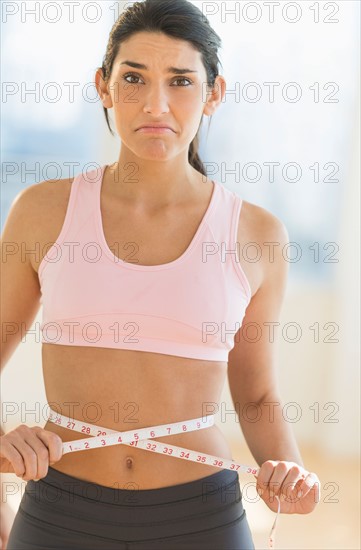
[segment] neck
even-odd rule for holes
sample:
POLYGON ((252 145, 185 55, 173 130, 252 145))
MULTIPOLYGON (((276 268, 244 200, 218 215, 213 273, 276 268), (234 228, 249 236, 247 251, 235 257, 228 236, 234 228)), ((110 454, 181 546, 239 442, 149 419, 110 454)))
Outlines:
POLYGON ((144 159, 122 152, 118 161, 107 168, 106 173, 109 183, 109 192, 113 195, 138 204, 146 204, 150 206, 170 205, 184 201, 187 197, 191 197, 201 192, 202 178, 204 183, 207 179, 190 165, 183 155, 164 161, 157 161, 144 159))

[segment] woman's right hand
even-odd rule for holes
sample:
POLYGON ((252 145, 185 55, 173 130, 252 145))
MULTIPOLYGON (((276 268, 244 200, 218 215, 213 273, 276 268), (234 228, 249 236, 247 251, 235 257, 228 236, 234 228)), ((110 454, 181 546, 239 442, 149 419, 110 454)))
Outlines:
POLYGON ((62 455, 62 439, 55 433, 37 426, 32 427, 22 424, 13 430, 0 437, 0 473, 14 473, 19 477, 26 481, 33 480, 38 480, 46 476, 48 472, 48 467, 61 459, 62 455))

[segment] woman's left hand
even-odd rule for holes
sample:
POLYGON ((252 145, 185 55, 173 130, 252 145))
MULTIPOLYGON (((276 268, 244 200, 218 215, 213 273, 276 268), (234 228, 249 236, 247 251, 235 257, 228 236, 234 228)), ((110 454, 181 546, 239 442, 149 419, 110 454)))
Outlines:
POLYGON ((255 476, 257 480, 256 489, 259 495, 259 489, 263 490, 261 497, 272 511, 277 512, 278 508, 278 500, 276 496, 280 497, 280 513, 292 514, 296 513, 301 514, 306 514, 311 512, 316 506, 320 499, 320 482, 316 474, 308 471, 303 467, 294 462, 268 460, 261 465, 258 472, 255 476))

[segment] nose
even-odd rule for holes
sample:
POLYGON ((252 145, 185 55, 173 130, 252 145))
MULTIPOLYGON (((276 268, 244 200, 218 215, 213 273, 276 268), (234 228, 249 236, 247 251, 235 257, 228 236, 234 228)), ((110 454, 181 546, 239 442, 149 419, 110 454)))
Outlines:
POLYGON ((168 96, 164 89, 161 85, 153 85, 149 91, 145 99, 144 107, 143 109, 145 113, 150 113, 154 115, 154 116, 158 116, 164 113, 169 113, 168 96))

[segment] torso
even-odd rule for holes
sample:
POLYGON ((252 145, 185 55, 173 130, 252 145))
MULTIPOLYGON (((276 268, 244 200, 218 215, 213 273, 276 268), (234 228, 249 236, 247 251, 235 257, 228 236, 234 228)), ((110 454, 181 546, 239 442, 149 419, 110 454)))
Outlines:
MULTIPOLYGON (((59 404, 61 413, 89 423, 91 415, 97 416, 95 425, 121 431, 196 418, 204 415, 204 403, 219 404, 227 372, 227 363, 193 359, 156 353, 88 347, 56 345, 44 343, 42 347, 42 363, 47 402, 59 404), (72 411, 65 403, 73 403, 72 411)), ((149 489, 189 482, 220 471, 217 467, 176 459, 125 445, 113 446, 66 454, 52 468, 83 480, 114 488, 128 488, 149 489)), ((210 200, 213 186, 210 180, 203 184, 204 190, 196 204, 188 205, 181 216, 153 216, 151 222, 142 215, 137 218, 107 194, 107 169, 102 187, 101 204, 104 233, 109 247, 114 250, 113 243, 117 243, 117 254, 125 261, 130 253, 123 249, 123 244, 131 242, 141 243, 136 254, 140 265, 158 265, 172 261, 185 252, 197 229, 210 200), (159 240, 160 227, 165 238, 159 240)), ((37 206, 41 214, 34 238, 40 245, 41 254, 32 260, 36 273, 49 244, 55 241, 63 224, 70 193, 72 178, 55 182, 43 182, 43 200, 37 206)), ((159 441, 218 456, 232 459, 231 450, 221 430, 215 425, 198 431, 158 438, 159 441)), ((255 206, 244 200, 241 212, 237 238, 241 247, 248 242, 254 241, 253 222, 255 206)), ((241 256, 241 264, 249 281, 253 295, 259 287, 262 275, 260 263, 246 263, 241 256)), ((64 442, 87 437, 47 421, 43 429, 57 433, 64 442)))

